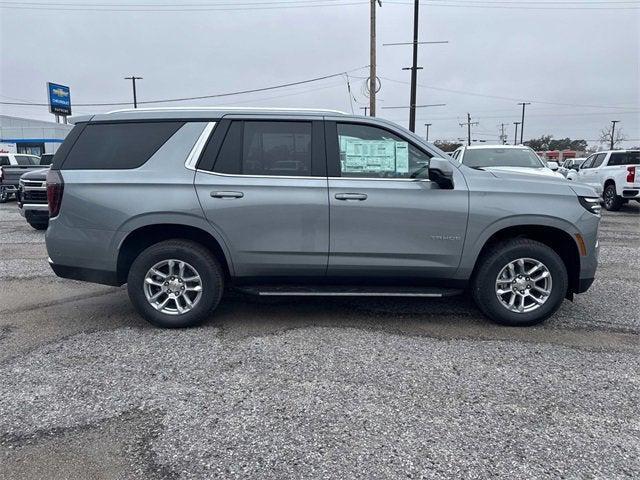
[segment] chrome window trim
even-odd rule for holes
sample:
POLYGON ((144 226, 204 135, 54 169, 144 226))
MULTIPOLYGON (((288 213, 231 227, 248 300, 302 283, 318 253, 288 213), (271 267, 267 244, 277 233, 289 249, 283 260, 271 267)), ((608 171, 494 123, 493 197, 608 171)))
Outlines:
POLYGON ((191 150, 185 162, 185 167, 190 170, 197 171, 196 166, 201 154, 204 149, 211 134, 214 128, 215 128, 216 122, 207 122, 207 123, 191 150))
POLYGON ((267 175, 255 175, 233 174, 227 174, 209 171, 208 170, 196 169, 197 172, 217 176, 226 177, 249 178, 281 179, 292 179, 333 180, 348 180, 367 181, 371 180, 376 181, 390 181, 413 182, 432 182, 428 179, 414 178, 378 178, 356 177, 337 177, 315 176, 289 176, 267 175))

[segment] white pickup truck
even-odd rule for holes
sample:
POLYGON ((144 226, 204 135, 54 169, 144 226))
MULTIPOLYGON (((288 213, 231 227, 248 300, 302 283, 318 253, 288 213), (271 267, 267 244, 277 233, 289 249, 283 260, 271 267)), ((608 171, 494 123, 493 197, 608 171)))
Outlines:
POLYGON ((570 172, 566 178, 590 185, 603 197, 605 209, 612 211, 619 210, 623 204, 631 200, 640 201, 640 150, 616 150, 599 152, 588 157, 576 172, 570 172))

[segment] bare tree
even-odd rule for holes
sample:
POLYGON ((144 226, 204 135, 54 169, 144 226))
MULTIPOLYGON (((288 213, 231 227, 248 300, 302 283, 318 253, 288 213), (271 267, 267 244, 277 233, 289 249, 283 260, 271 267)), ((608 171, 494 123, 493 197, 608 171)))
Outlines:
POLYGON ((621 143, 627 139, 623 132, 621 128, 614 129, 613 124, 601 130, 599 141, 607 145, 614 149, 621 143), (611 137, 613 132, 613 138, 611 137))

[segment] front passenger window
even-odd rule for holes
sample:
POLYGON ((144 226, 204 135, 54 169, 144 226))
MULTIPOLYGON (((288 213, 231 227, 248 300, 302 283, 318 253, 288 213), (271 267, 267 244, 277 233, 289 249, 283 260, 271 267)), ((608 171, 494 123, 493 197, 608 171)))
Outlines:
POLYGON ((427 175, 430 156, 425 153, 409 142, 386 130, 368 125, 339 123, 337 127, 340 156, 340 165, 341 177, 388 178, 408 178, 423 177, 427 175))

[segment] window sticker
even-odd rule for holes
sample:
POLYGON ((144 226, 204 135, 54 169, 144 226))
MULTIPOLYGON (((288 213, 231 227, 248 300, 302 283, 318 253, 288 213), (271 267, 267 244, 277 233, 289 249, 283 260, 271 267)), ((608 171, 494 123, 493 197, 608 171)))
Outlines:
POLYGON ((366 140, 350 137, 340 136, 340 148, 341 154, 342 172, 347 173, 380 173, 385 172, 408 173, 409 169, 409 150, 407 142, 397 142, 393 140, 366 140))

